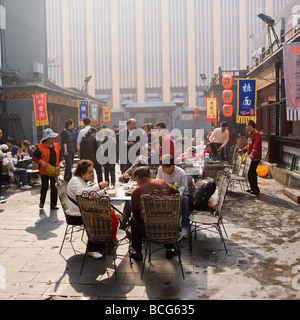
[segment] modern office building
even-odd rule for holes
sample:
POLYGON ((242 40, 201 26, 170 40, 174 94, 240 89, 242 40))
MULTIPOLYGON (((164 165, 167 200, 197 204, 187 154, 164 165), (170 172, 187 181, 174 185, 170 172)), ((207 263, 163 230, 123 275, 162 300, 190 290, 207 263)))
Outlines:
POLYGON ((86 76, 92 76, 88 86, 89 94, 102 99, 114 108, 121 108, 131 102, 166 102, 182 100, 185 107, 204 106, 203 86, 208 85, 211 79, 220 67, 224 70, 239 70, 251 65, 251 55, 254 45, 255 36, 261 33, 266 26, 257 16, 260 12, 275 17, 289 0, 112 0, 46 0, 47 29, 48 41, 48 76, 60 86, 81 89, 86 76))

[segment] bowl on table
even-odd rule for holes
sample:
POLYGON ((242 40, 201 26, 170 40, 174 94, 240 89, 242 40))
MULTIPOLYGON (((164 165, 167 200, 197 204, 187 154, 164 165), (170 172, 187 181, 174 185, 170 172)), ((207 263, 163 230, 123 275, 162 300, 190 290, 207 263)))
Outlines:
POLYGON ((115 196, 118 192, 118 191, 114 189, 109 189, 111 190, 106 190, 106 193, 110 196, 115 196))
POLYGON ((123 186, 125 190, 129 190, 134 189, 137 185, 137 183, 125 183, 121 185, 123 186))

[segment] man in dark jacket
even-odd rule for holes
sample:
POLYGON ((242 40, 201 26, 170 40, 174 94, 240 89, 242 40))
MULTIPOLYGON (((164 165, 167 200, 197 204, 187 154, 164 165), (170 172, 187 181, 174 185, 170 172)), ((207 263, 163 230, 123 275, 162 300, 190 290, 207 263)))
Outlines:
POLYGON ((72 169, 74 161, 74 156, 76 152, 76 144, 74 136, 72 130, 74 126, 73 120, 71 119, 65 121, 65 128, 62 133, 61 136, 61 148, 65 161, 65 168, 64 181, 69 182, 72 177, 72 169))
POLYGON ((101 142, 97 140, 96 136, 97 132, 96 128, 91 127, 88 131, 85 136, 82 140, 80 144, 80 159, 82 159, 91 160, 94 164, 94 168, 96 172, 97 176, 98 183, 100 183, 103 181, 102 174, 102 168, 101 164, 97 161, 97 152, 100 151, 101 153, 101 142))

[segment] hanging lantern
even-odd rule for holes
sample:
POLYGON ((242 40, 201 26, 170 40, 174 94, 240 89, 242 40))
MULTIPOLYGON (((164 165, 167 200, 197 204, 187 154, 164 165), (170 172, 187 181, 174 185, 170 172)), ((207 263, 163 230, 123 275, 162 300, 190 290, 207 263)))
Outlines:
POLYGON ((230 104, 225 104, 223 107, 223 113, 224 117, 228 117, 226 118, 232 117, 233 113, 233 106, 230 104))
POLYGON ((230 75, 224 75, 222 79, 222 82, 224 89, 228 90, 232 88, 233 82, 233 77, 230 75))
POLYGON ((200 119, 200 118, 199 114, 194 114, 194 121, 199 121, 200 119))
POLYGON ((223 102, 226 104, 231 104, 233 100, 233 91, 231 90, 224 90, 223 93, 223 102))
POLYGON ((197 114, 199 114, 200 109, 198 108, 200 107, 195 107, 194 109, 194 113, 197 114))

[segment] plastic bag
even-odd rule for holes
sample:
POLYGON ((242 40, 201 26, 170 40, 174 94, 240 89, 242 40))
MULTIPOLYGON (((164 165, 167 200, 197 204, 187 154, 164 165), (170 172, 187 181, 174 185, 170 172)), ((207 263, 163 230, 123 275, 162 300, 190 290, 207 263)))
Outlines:
POLYGON ((217 207, 219 199, 218 189, 217 187, 214 193, 211 197, 208 202, 208 207, 215 210, 217 207))

